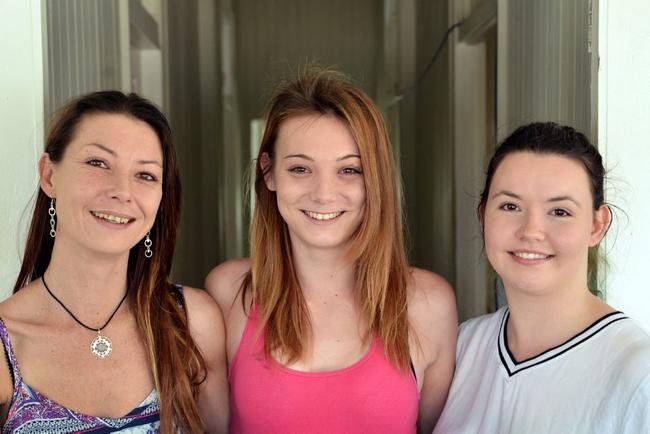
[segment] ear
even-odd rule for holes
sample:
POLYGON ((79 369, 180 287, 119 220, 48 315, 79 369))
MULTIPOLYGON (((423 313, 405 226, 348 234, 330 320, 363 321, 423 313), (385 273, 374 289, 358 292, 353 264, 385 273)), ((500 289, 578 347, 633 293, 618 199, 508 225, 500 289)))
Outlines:
POLYGON ((478 204, 477 211, 477 215, 479 222, 481 230, 482 235, 484 236, 484 228, 485 208, 485 203, 482 202, 478 204))
POLYGON ((274 178, 273 174, 272 161, 268 153, 265 152, 260 155, 260 164, 267 188, 271 191, 276 191, 276 187, 274 178))
POLYGON ((38 166, 40 179, 39 184, 44 193, 51 198, 56 198, 55 179, 55 164, 50 158, 49 153, 43 153, 40 158, 38 166))
POLYGON ((608 230, 612 222, 612 213, 610 208, 607 204, 603 204, 594 212, 593 217, 592 228, 591 232, 590 237, 589 247, 593 247, 597 245, 604 237, 608 230))

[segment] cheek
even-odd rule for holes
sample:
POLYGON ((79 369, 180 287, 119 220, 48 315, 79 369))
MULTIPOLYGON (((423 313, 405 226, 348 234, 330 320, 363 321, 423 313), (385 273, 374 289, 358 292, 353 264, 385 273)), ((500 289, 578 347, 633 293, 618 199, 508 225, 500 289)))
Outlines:
POLYGON ((366 195, 366 191, 365 184, 362 178, 353 182, 347 183, 339 188, 344 192, 350 202, 354 203, 363 208, 365 208, 366 195))
POLYGON ((162 191, 160 190, 155 193, 156 194, 151 194, 146 204, 148 213, 155 218, 155 215, 156 216, 161 203, 162 197, 162 191))
POLYGON ((285 222, 291 218, 290 211, 291 207, 296 201, 297 194, 292 187, 291 184, 287 184, 282 182, 276 177, 276 188, 275 192, 276 198, 276 204, 278 211, 285 222))
POLYGON ((146 217, 155 218, 161 203, 162 197, 162 188, 161 184, 155 185, 144 184, 140 181, 136 181, 133 192, 133 198, 138 202, 136 202, 146 217))
POLYGON ((485 249, 488 257, 498 250, 503 249, 505 240, 508 236, 508 221, 503 219, 494 218, 489 215, 485 217, 484 224, 484 237, 485 249))
POLYGON ((282 205, 293 204, 303 196, 309 192, 309 181, 305 179, 291 179, 285 176, 276 176, 275 178, 276 194, 278 205, 282 205))
POLYGON ((582 259, 588 250, 590 238, 590 234, 582 224, 579 228, 573 225, 565 225, 567 226, 558 227, 553 236, 553 242, 555 245, 557 250, 562 251, 578 259, 582 259))

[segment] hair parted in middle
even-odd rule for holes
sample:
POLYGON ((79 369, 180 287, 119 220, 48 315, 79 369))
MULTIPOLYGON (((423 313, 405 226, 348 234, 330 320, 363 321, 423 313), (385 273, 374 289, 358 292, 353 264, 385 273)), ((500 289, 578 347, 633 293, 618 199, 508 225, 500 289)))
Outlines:
MULTIPOLYGON (((204 431, 197 403, 199 389, 207 374, 204 358, 191 335, 186 311, 176 291, 169 282, 181 207, 181 187, 171 130, 166 118, 151 102, 133 93, 126 95, 118 91, 99 91, 77 97, 61 108, 50 129, 46 140, 45 151, 56 165, 60 163, 81 122, 89 116, 101 114, 117 114, 145 122, 156 134, 160 143, 163 158, 162 197, 150 235, 155 247, 151 258, 144 258, 145 246, 140 241, 130 250, 127 271, 127 289, 137 325, 147 351, 153 379, 160 401, 161 433, 199 433, 204 431)), ((44 274, 50 262, 54 241, 49 234, 49 217, 47 210, 51 199, 39 188, 20 271, 14 289, 14 293, 44 274)))
POLYGON ((362 220, 351 241, 347 257, 356 264, 356 299, 362 315, 368 325, 366 342, 374 336, 379 338, 390 361, 398 368, 406 370, 409 365, 407 306, 407 287, 409 271, 403 240, 402 211, 398 190, 395 166, 389 139, 381 113, 368 96, 344 75, 335 71, 311 66, 301 71, 295 79, 281 83, 268 105, 265 128, 256 164, 255 184, 256 206, 253 213, 250 235, 251 245, 251 267, 242 284, 243 302, 249 290, 252 303, 258 306, 261 318, 260 327, 265 333, 265 353, 268 358, 272 351, 279 350, 290 364, 302 356, 310 337, 310 322, 308 312, 295 269, 288 227, 278 209, 275 192, 268 189, 265 180, 266 174, 273 170, 276 141, 281 124, 291 117, 311 114, 336 116, 347 124, 359 149, 366 195, 365 210, 362 220), (268 155, 268 164, 263 164, 263 154, 268 155))

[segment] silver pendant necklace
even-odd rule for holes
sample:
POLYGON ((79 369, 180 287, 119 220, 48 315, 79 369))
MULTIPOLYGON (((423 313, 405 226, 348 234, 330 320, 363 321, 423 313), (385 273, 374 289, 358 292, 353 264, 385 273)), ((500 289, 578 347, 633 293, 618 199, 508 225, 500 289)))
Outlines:
POLYGON ((125 293, 123 297, 108 319, 103 326, 96 328, 89 327, 78 319, 51 291, 46 282, 43 275, 41 278, 44 285, 47 291, 54 300, 80 325, 87 329, 97 333, 97 336, 92 341, 90 345, 90 350, 93 355, 101 359, 107 358, 112 353, 112 341, 107 337, 102 335, 101 332, 110 322, 113 318, 123 303, 127 296, 128 290, 125 293))

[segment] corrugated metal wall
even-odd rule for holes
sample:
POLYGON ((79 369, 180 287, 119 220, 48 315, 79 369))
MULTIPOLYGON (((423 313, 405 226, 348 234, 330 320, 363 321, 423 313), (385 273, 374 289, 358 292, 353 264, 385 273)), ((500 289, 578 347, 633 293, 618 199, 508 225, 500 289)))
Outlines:
POLYGON ((595 129, 592 120, 592 56, 590 44, 590 6, 591 0, 500 0, 498 23, 498 99, 497 132, 500 141, 519 125, 538 120, 550 120, 571 125, 590 136, 595 129))
POLYGON ((335 66, 359 82, 370 95, 374 96, 381 51, 382 29, 382 2, 374 0, 277 0, 273 1, 259 0, 240 0, 232 2, 236 19, 237 73, 241 119, 242 137, 247 146, 251 119, 260 117, 273 89, 278 80, 294 73, 308 61, 314 61, 326 66, 335 66))
POLYGON ((87 0, 49 0, 44 2, 46 22, 46 53, 45 118, 47 122, 55 110, 72 97, 91 91, 102 89, 121 89, 121 59, 119 25, 119 6, 117 1, 87 0))
MULTIPOLYGON (((401 137, 400 152, 411 247, 411 258, 414 265, 434 271, 453 283, 455 279, 454 240, 454 160, 452 115, 450 110, 452 93, 450 53, 448 43, 440 53, 435 63, 414 90, 407 93, 400 104, 401 116, 401 137)), ((416 0, 413 19, 416 27, 414 60, 407 54, 404 59, 414 61, 414 72, 412 80, 421 75, 431 60, 449 25, 449 9, 447 0, 426 1, 416 0)))

